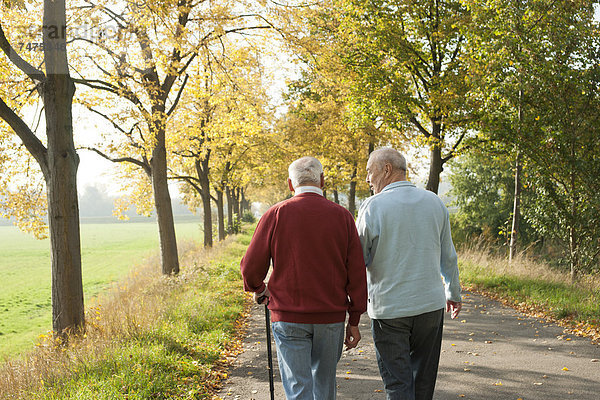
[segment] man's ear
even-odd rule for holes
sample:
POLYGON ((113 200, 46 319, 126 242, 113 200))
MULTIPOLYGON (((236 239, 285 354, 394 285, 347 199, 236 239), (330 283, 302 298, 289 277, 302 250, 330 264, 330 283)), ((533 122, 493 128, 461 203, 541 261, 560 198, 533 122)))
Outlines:
POLYGON ((292 184, 292 182, 290 178, 287 179, 289 189, 291 192, 295 192, 294 188, 292 184))

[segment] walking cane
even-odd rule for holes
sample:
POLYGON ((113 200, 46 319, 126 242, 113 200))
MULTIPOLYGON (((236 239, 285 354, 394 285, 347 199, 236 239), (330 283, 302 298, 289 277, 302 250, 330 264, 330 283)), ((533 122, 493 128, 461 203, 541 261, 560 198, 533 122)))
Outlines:
MULTIPOLYGON (((267 304, 264 305, 265 311, 266 328, 267 342, 268 364, 269 379, 270 389, 270 399, 275 400, 274 391, 273 368, 272 357, 271 338, 270 313, 267 304)), ((261 303, 266 297, 266 296, 261 296, 256 302, 261 303)))

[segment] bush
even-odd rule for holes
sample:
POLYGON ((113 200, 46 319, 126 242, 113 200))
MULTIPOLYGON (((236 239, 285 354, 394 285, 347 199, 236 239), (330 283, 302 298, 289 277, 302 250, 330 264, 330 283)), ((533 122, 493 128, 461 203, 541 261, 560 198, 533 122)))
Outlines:
POLYGON ((242 214, 242 219, 241 217, 242 222, 253 223, 257 220, 251 211, 247 211, 242 214))

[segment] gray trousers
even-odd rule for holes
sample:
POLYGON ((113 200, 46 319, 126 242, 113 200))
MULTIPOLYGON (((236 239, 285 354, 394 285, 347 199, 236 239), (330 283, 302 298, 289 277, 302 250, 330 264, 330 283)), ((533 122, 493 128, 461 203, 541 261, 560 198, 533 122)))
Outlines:
POLYGON ((378 364, 386 391, 388 400, 431 400, 433 396, 438 368, 441 347, 443 324, 443 309, 414 316, 392 319, 372 319, 372 328, 378 364))

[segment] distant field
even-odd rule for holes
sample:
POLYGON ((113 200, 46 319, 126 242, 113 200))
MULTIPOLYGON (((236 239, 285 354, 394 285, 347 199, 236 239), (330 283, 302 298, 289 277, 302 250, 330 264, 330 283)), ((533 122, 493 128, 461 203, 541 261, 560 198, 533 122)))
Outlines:
MULTIPOLYGON (((14 355, 32 346, 38 335, 51 330, 51 285, 49 240, 39 241, 11 226, 0 226, 0 276, 3 283, 0 292, 0 357, 14 355)), ((113 282, 125 277, 133 267, 147 256, 158 252, 158 229, 155 222, 135 222, 119 223, 112 219, 96 220, 91 223, 82 223, 81 229, 83 281, 86 303, 113 282)), ((202 235, 200 218, 186 218, 176 223, 178 241, 189 240, 201 241, 202 235)))

